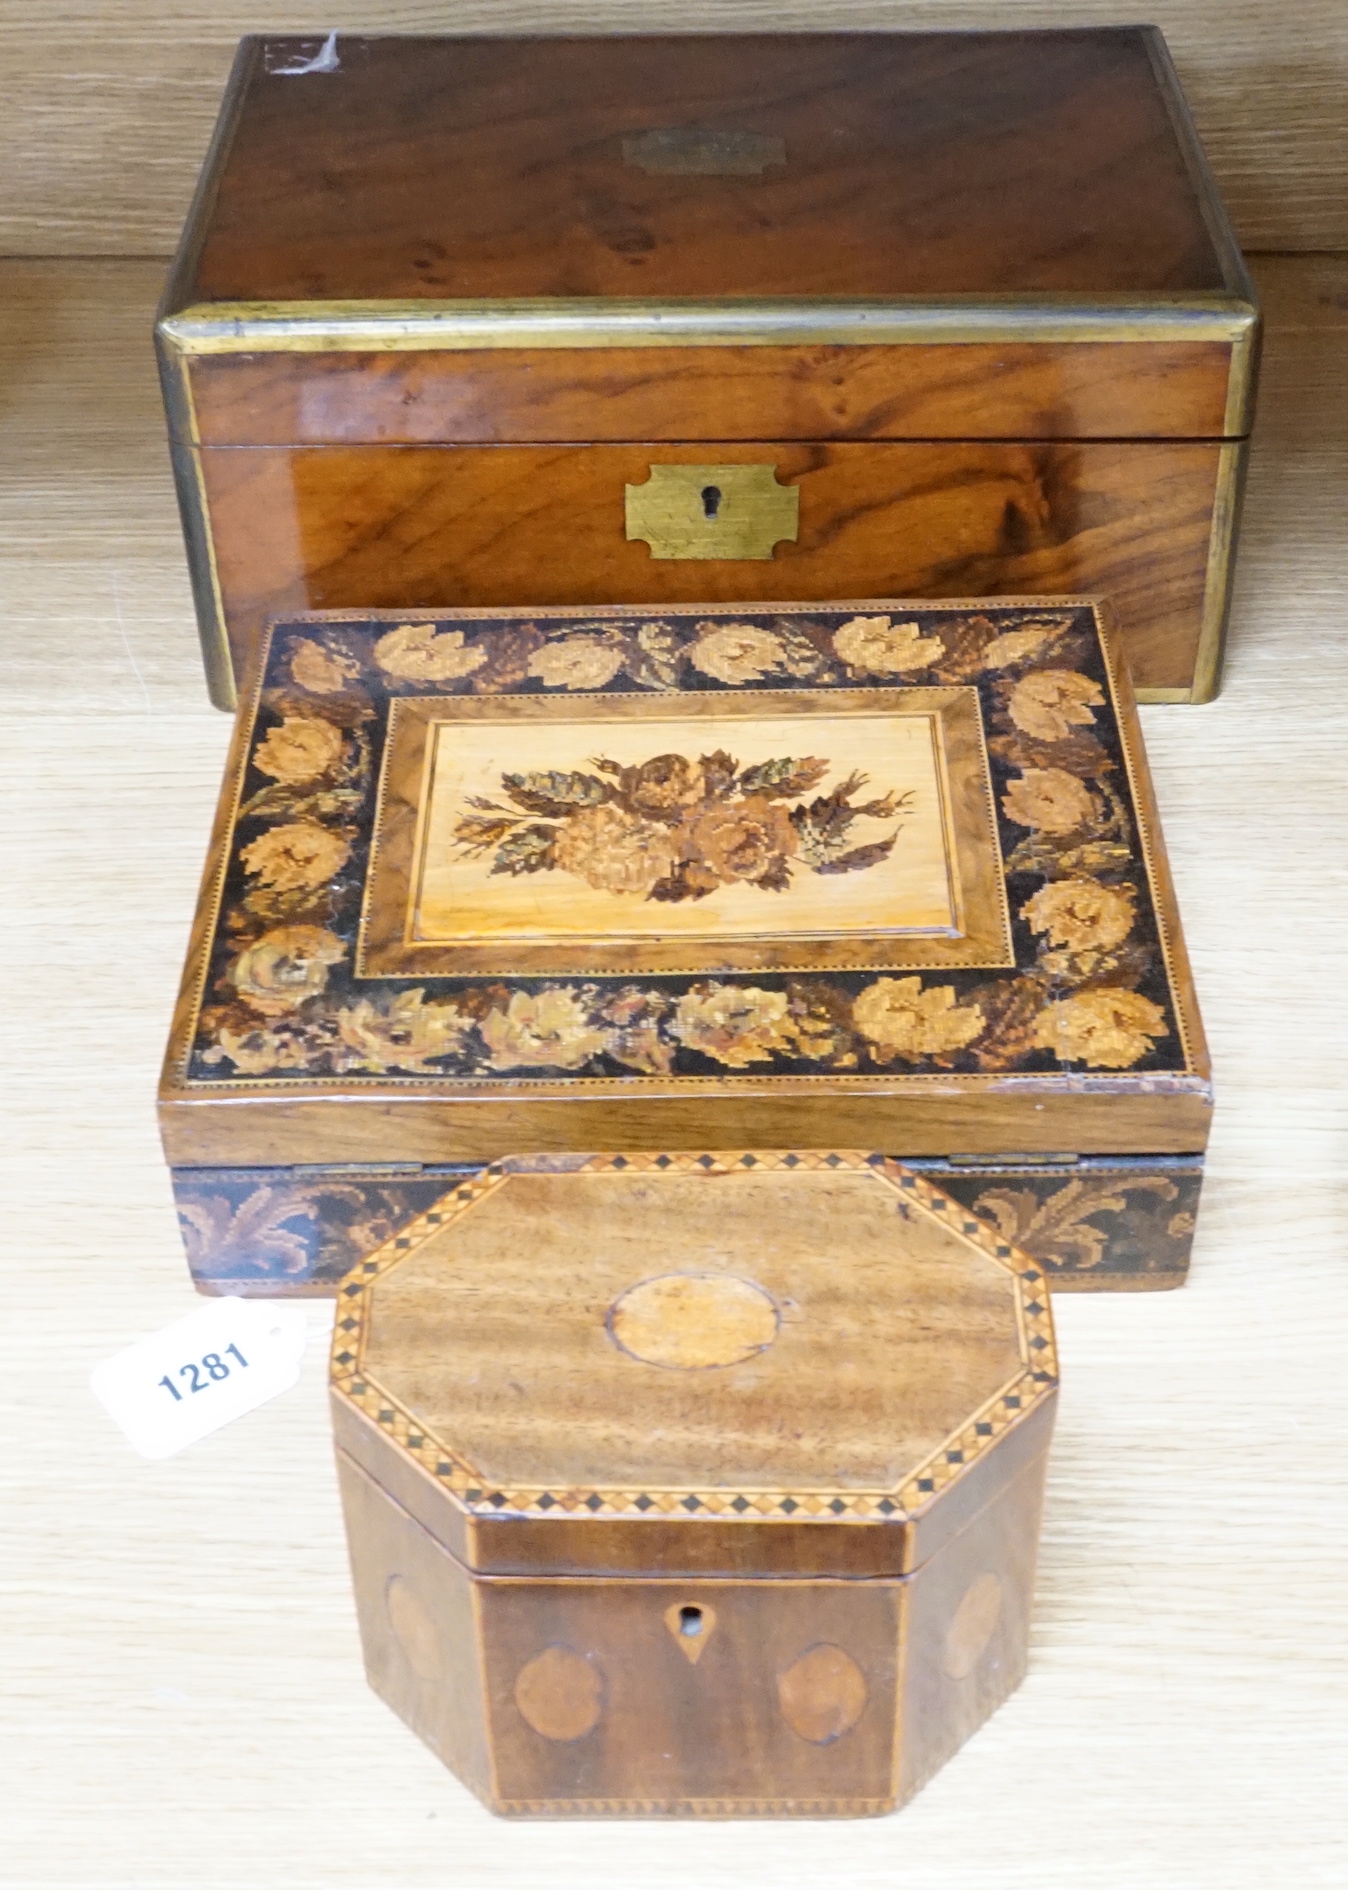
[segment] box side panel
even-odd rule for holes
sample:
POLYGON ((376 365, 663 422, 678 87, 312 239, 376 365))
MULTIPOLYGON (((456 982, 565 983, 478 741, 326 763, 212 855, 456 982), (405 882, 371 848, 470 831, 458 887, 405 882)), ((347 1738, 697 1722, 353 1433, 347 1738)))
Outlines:
POLYGON ((450 1554, 476 1573, 507 1576, 628 1577, 659 1571, 680 1578, 745 1578, 779 1573, 793 1577, 843 1576, 852 1581, 903 1574, 910 1562, 913 1531, 901 1515, 889 1522, 848 1525, 829 1522, 744 1521, 740 1516, 669 1519, 661 1515, 604 1517, 556 1511, 546 1516, 476 1511, 470 1516, 423 1467, 339 1393, 332 1392, 331 1407, 336 1445, 450 1554))
MULTIPOLYGON (((199 967, 215 924, 219 893, 227 868, 234 821, 234 809, 247 766, 252 731, 247 713, 239 714, 233 728, 201 878, 159 1082, 159 1124, 161 1141, 171 1163, 175 1159, 167 1135, 166 1099, 176 1090, 175 1074, 192 1039, 199 994, 199 967)), ((245 651, 235 651, 234 664, 246 701, 260 685, 262 646, 258 639, 245 651)))
POLYGON ((1229 441, 1221 446, 1203 615, 1191 699, 1198 704, 1214 699, 1220 690, 1224 666, 1238 544, 1250 454, 1250 441, 1229 441))
POLYGON ((1058 1397, 1057 1385, 1051 1373, 1031 1388, 1014 1393, 1025 1413, 948 1484, 927 1499, 927 1506, 915 1516, 907 1573, 926 1566, 990 1507, 1020 1478, 1026 1468, 1047 1452, 1055 1421, 1058 1397))
POLYGON ((194 1284, 205 1294, 332 1296, 344 1275, 371 1251, 432 1205, 465 1174, 477 1173, 477 1165, 374 1164, 341 1166, 176 1168, 172 1174, 175 1202, 194 1284))
POLYGON ((799 490, 799 532, 762 559, 654 558, 647 543, 627 538, 626 487, 647 485, 653 465, 703 465, 709 446, 209 448, 202 455, 215 552, 237 666, 270 615, 306 608, 592 605, 615 598, 658 604, 908 595, 936 598, 1101 594, 1112 597, 1136 683, 1144 694, 1182 697, 1192 685, 1202 626, 1220 453, 1215 443, 923 444, 768 442, 714 447, 718 464, 771 464, 779 483, 799 490))
POLYGON ((1107 604, 1100 606, 1101 642, 1109 673, 1109 683, 1132 791, 1139 843, 1162 942, 1167 977, 1178 1022, 1186 1043, 1189 1067, 1202 1076, 1211 1076, 1211 1065, 1155 793, 1137 710, 1134 678, 1130 672, 1126 639, 1118 634, 1111 609, 1107 604))
POLYGON ((528 1093, 435 1097, 396 1092, 292 1100, 267 1094, 169 1094, 160 1104, 161 1131, 171 1163, 193 1166, 377 1160, 483 1162, 523 1151, 556 1152, 618 1148, 656 1151, 713 1147, 868 1147, 939 1156, 954 1150, 992 1152, 1012 1145, 1023 1154, 1070 1149, 1089 1154, 1133 1153, 1192 1154, 1206 1147, 1212 1117, 1209 1085, 1195 1078, 1141 1079, 1136 1087, 1077 1088, 1060 1077, 1018 1077, 999 1084, 954 1075, 940 1083, 897 1077, 885 1091, 846 1091, 834 1083, 769 1090, 726 1078, 692 1094, 653 1093, 604 1085, 608 1092, 528 1093))
POLYGON ((1009 1694, 1024 1676, 1047 1454, 1037 1458, 958 1535, 923 1565, 907 1583, 896 1802, 904 1802, 943 1764, 1009 1694))
POLYGON ((1163 32, 1157 25, 1139 29, 1154 71, 1158 89, 1172 124, 1174 134, 1228 289, 1253 303, 1256 294, 1217 182, 1207 158, 1192 113, 1163 32))
POLYGON ((467 1572, 343 1452, 338 1451, 338 1469, 365 1665, 371 1686, 463 1782, 483 1798, 491 1795, 492 1776, 485 1721, 480 1649, 472 1586, 467 1572))
MULTIPOLYGON (((407 1167, 403 1173, 352 1164, 340 1168, 228 1167, 175 1168, 172 1172, 174 1195, 194 1285, 203 1293, 244 1296, 331 1296, 345 1273, 477 1166, 472 1164, 407 1167)), ((1036 1165, 990 1158, 971 1165, 899 1153, 895 1159, 915 1166, 1043 1265, 1054 1291, 1156 1290, 1181 1285, 1186 1277, 1202 1181, 1201 1157, 1090 1158, 1036 1165)))
POLYGON ((738 1515, 677 1520, 655 1513, 638 1520, 629 1514, 618 1520, 581 1514, 550 1516, 546 1519, 473 1516, 471 1527, 471 1565, 486 1573, 509 1575, 640 1575, 656 1570, 686 1578, 746 1578, 756 1575, 807 1577, 841 1576, 857 1581, 902 1574, 910 1563, 913 1528, 902 1516, 852 1525, 822 1521, 760 1520, 749 1512, 750 1520, 738 1515))
POLYGON ((487 1578, 478 1583, 484 1643, 488 1719, 498 1781, 497 1810, 524 1815, 862 1815, 887 1810, 891 1799, 896 1670, 904 1584, 813 1581, 508 1581, 487 1578))
POLYGON ((866 1815, 912 1795, 1014 1688, 1024 1671, 1045 1462, 1043 1454, 912 1577, 901 1581, 500 1578, 471 1576, 367 1475, 339 1451, 339 1468, 367 1672, 372 1686, 455 1772, 499 1811, 519 1815, 866 1815))
POLYGON ((336 1449, 373 1480, 422 1529, 461 1564, 469 1568, 474 1563, 469 1546, 471 1523, 462 1507, 451 1498, 432 1474, 339 1392, 330 1385, 329 1404, 336 1449))
POLYGON ((190 372, 201 444, 275 446, 665 440, 1210 438, 1224 433, 1232 344, 1170 340, 1058 344, 1034 339, 1032 310, 1007 317, 1025 329, 1025 340, 1010 343, 622 348, 513 348, 403 352, 214 354, 193 360, 190 372))
POLYGON ((1079 1158, 1076 1162, 1032 1165, 987 1160, 975 1164, 910 1162, 1043 1267, 1053 1292, 1150 1291, 1182 1286, 1187 1276, 1203 1178, 1202 1157, 1079 1158))

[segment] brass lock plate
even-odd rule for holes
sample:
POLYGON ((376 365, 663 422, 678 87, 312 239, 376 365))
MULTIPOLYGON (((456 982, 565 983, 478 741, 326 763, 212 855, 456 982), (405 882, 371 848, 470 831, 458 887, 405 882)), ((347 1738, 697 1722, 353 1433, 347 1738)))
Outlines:
POLYGON ((779 484, 773 464, 696 465, 652 463, 648 482, 626 486, 626 539, 648 542, 653 560, 769 560, 778 541, 796 541, 799 527, 799 490, 779 484))

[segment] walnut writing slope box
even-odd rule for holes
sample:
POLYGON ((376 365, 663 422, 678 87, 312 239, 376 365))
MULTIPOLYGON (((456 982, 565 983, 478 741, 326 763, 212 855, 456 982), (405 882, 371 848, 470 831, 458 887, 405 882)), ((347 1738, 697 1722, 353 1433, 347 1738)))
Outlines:
POLYGON ((455 1189, 358 1267, 341 1289, 334 1332, 332 1388, 338 1459, 367 1671, 376 1690, 495 1811, 527 1815, 867 1815, 906 1800, 1008 1694, 1024 1671, 1045 1464, 1057 1393, 1053 1327, 1041 1269, 922 1177, 873 1154, 756 1152, 513 1157, 455 1189))
POLYGON ((1160 35, 1153 27, 1063 31, 576 39, 366 38, 244 40, 158 326, 180 493, 215 700, 231 705, 236 667, 268 617, 296 610, 819 599, 901 594, 948 598, 1053 593, 1110 595, 1143 700, 1204 700, 1216 691, 1256 352, 1257 307, 1160 35))
POLYGON ((328 1293, 354 1260, 443 1191, 446 1171, 512 1153, 609 1147, 872 1146, 940 1173, 942 1184, 1070 1287, 1169 1287, 1184 1278, 1211 1109, 1208 1065, 1126 675, 1096 604, 825 606, 418 614, 285 618, 265 639, 238 723, 161 1092, 161 1119, 195 1276, 205 1291, 328 1293))

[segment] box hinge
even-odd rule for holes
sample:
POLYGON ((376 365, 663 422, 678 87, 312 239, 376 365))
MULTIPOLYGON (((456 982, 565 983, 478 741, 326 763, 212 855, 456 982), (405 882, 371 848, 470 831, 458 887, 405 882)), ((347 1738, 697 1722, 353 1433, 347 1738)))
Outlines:
POLYGON ((292 1174, 299 1176, 335 1175, 386 1176, 408 1175, 420 1173, 425 1165, 419 1162, 353 1162, 346 1163, 294 1164, 291 1169, 292 1174))
POLYGON ((1051 1164, 1061 1166, 1073 1165, 1081 1161, 1077 1153, 1008 1151, 994 1154, 986 1153, 953 1153, 943 1158, 950 1165, 996 1167, 1031 1164, 1051 1164))

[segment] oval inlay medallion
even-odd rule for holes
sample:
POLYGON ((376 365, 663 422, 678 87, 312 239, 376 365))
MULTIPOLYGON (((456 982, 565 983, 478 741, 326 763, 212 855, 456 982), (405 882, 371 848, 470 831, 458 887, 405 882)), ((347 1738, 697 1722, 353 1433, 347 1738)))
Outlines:
POLYGON ((857 1723, 867 1703, 868 1691, 862 1670, 851 1656, 834 1644, 819 1643, 806 1650, 778 1679, 779 1706, 783 1716, 796 1735, 812 1743, 826 1745, 843 1736, 857 1723))
POLYGON ((396 1574, 389 1578, 385 1592, 385 1609, 392 1632, 408 1664, 420 1678, 439 1681, 444 1675, 444 1660, 436 1628, 424 1604, 406 1579, 396 1574))
POLYGON ((951 1679, 962 1680, 970 1674, 986 1650, 999 1620, 1002 1600, 1001 1584, 994 1574, 988 1572, 978 1576, 966 1591, 954 1614, 945 1640, 943 1666, 945 1672, 951 1679))
POLYGON ((640 1361, 665 1368, 690 1370, 737 1365, 772 1345, 781 1321, 774 1300, 752 1281, 732 1275, 672 1273, 639 1283, 620 1296, 611 1307, 605 1322, 610 1335, 622 1350, 640 1361))
POLYGON ((562 1742, 581 1738, 596 1726, 603 1709, 603 1677, 591 1661, 565 1646, 551 1645, 524 1665, 517 1677, 514 1692, 516 1706, 531 1728, 546 1739, 562 1742))

